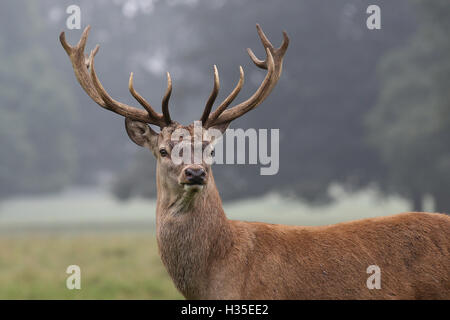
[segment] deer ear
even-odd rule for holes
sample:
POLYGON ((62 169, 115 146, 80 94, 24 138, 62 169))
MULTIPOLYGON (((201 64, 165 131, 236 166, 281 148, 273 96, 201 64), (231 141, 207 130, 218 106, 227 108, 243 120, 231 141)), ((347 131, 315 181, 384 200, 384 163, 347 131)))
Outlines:
POLYGON ((127 133, 131 140, 141 147, 153 147, 157 142, 158 134, 145 123, 139 121, 135 121, 125 117, 125 125, 127 133))

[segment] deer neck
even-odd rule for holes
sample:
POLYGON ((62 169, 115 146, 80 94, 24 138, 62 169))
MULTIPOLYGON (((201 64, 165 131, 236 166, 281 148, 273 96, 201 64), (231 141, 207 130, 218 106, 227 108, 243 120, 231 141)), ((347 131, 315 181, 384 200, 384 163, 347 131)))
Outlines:
POLYGON ((187 191, 170 191, 157 179, 158 190, 156 223, 157 233, 157 240, 162 260, 178 289, 188 298, 200 298, 207 288, 207 284, 209 276, 208 271, 213 263, 221 260, 231 248, 233 241, 231 226, 223 210, 221 201, 211 171, 207 183, 201 191, 194 193, 187 191))

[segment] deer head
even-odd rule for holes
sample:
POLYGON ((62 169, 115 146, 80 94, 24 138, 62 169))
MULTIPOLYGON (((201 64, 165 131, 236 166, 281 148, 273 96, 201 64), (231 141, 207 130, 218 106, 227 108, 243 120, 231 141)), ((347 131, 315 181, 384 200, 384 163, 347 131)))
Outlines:
MULTIPOLYGON (((157 159, 157 167, 158 187, 162 187, 167 192, 176 194, 182 191, 193 193, 201 191, 212 178, 210 163, 204 159, 190 163, 175 163, 171 155, 174 145, 173 133, 182 130, 189 133, 192 148, 196 147, 194 141, 200 141, 201 147, 209 152, 214 151, 207 149, 211 141, 205 133, 197 134, 193 124, 184 126, 171 119, 169 108, 169 101, 172 90, 172 81, 169 73, 167 73, 167 89, 162 100, 162 114, 156 112, 153 108, 133 87, 133 73, 130 74, 129 83, 129 91, 144 109, 139 109, 114 100, 104 89, 97 76, 94 65, 94 59, 99 49, 98 45, 86 56, 84 52, 90 28, 89 25, 84 31, 79 42, 76 46, 70 46, 66 41, 64 31, 60 35, 60 40, 71 61, 77 80, 89 97, 102 107, 125 117, 126 130, 129 136, 137 145, 149 149, 157 159), (153 125, 161 128, 158 133, 148 125, 153 125)), ((214 83, 212 92, 207 102, 200 120, 202 129, 215 129, 223 133, 232 121, 258 106, 269 94, 276 84, 281 74, 283 58, 288 47, 289 41, 287 34, 283 31, 283 42, 279 48, 274 48, 263 32, 258 24, 257 31, 264 47, 266 52, 266 60, 258 59, 251 49, 247 49, 249 56, 257 67, 267 70, 267 74, 259 87, 251 97, 227 110, 242 88, 244 80, 244 73, 242 67, 239 68, 240 78, 235 88, 213 113, 212 108, 219 91, 219 78, 217 67, 214 65, 214 83)))

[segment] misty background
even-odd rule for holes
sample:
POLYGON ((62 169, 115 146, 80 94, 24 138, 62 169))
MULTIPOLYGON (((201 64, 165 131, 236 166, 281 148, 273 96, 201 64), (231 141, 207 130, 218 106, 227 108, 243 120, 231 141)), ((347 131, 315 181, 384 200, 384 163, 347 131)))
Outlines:
POLYGON ((70 63, 58 40, 59 31, 65 30, 70 43, 76 44, 82 30, 66 30, 66 7, 75 3, 81 7, 82 29, 88 24, 92 25, 87 51, 99 43, 101 48, 96 60, 98 73, 104 86, 117 100, 137 106, 127 89, 129 73, 135 71, 135 86, 152 104, 159 107, 165 88, 165 71, 171 71, 174 84, 171 111, 175 119, 186 124, 199 118, 212 86, 212 64, 218 64, 222 87, 218 101, 229 93, 238 79, 238 66, 243 65, 248 78, 239 99, 247 98, 259 85, 265 73, 252 64, 244 49, 250 47, 263 58, 263 51, 254 26, 259 22, 274 44, 281 43, 281 30, 287 30, 292 42, 285 59, 283 74, 276 88, 263 105, 232 124, 232 128, 280 128, 281 139, 279 175, 259 176, 259 165, 218 165, 213 169, 223 198, 229 200, 275 192, 309 202, 320 203, 329 200, 328 186, 338 184, 352 191, 371 186, 388 195, 397 195, 413 203, 415 210, 422 210, 423 196, 432 195, 437 211, 448 212, 450 208, 449 45, 448 34, 450 7, 445 1, 377 1, 381 8, 382 30, 369 30, 366 26, 368 1, 284 1, 280 4, 272 1, 207 1, 193 0, 161 1, 119 1, 7 1, 2 4, 0 51, 0 96, 1 120, 0 195, 2 199, 18 195, 57 192, 74 185, 111 187, 112 192, 123 200, 139 195, 155 197, 154 161, 151 155, 135 146, 126 136, 122 118, 95 105, 76 82, 70 63))
MULTIPOLYGON (((32 238, 37 231, 46 234, 54 229, 68 231, 86 228, 96 231, 115 230, 142 230, 153 232, 156 186, 154 157, 130 141, 125 131, 123 118, 96 105, 81 88, 74 75, 69 59, 59 43, 59 32, 65 31, 68 42, 74 46, 85 26, 92 25, 86 52, 100 43, 100 50, 96 57, 96 71, 103 85, 116 100, 138 107, 128 91, 129 74, 133 71, 135 88, 159 111, 166 84, 165 71, 171 72, 173 87, 170 108, 172 118, 183 124, 199 119, 212 87, 212 65, 216 64, 220 72, 221 88, 217 101, 225 99, 239 78, 238 66, 243 65, 247 81, 235 102, 246 100, 257 88, 266 73, 253 65, 245 50, 250 47, 261 59, 265 55, 254 25, 258 22, 274 45, 281 44, 283 29, 292 40, 284 60, 283 73, 276 87, 262 105, 231 124, 230 128, 280 128, 280 165, 278 175, 260 176, 260 165, 217 165, 212 168, 228 217, 281 223, 324 224, 370 216, 393 214, 408 210, 450 212, 450 2, 443 0, 356 1, 270 0, 203 0, 27 1, 2 1, 0 8, 0 228, 2 234, 21 233, 32 238), (66 30, 67 7, 73 3, 81 7, 81 30, 66 30), (381 7, 381 30, 368 30, 366 9, 371 3, 381 7)), ((47 297, 39 287, 18 293, 12 282, 2 297, 47 297)), ((8 240, 0 246, 28 248, 27 240, 8 240)), ((167 297, 152 288, 141 289, 152 297, 167 297)), ((43 277, 30 270, 31 277, 38 283, 43 277)), ((123 252, 113 247, 113 255, 121 260, 123 252)), ((61 251, 74 246, 64 242, 61 251)), ((81 243, 87 246, 92 241, 84 239, 81 243)), ((107 239, 104 243, 121 243, 107 239)), ((128 238, 123 243, 136 243, 128 238)), ((107 286, 106 292, 116 292, 107 286)))

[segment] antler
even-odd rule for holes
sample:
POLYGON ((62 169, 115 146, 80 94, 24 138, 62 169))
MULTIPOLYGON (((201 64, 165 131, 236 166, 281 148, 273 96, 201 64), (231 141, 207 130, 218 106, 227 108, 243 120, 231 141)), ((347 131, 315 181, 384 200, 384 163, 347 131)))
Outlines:
POLYGON ((204 127, 207 128, 214 126, 227 125, 232 121, 258 106, 270 93, 276 84, 281 74, 283 59, 289 44, 289 39, 286 32, 283 31, 283 41, 280 47, 275 49, 264 33, 258 23, 256 26, 258 34, 266 51, 266 60, 261 60, 257 58, 251 49, 247 49, 248 53, 254 64, 260 68, 268 70, 266 76, 260 86, 250 98, 228 110, 225 110, 234 99, 242 88, 244 77, 242 67, 240 67, 240 79, 236 87, 232 92, 211 115, 211 108, 219 88, 219 82, 217 70, 215 67, 215 86, 206 106, 201 119, 204 127))
POLYGON ((87 25, 77 45, 73 47, 67 43, 64 31, 60 35, 60 42, 70 58, 76 78, 84 90, 89 96, 93 100, 102 107, 130 119, 150 124, 156 125, 162 128, 168 125, 172 122, 169 113, 168 104, 172 88, 170 74, 167 72, 168 82, 168 86, 162 104, 162 108, 163 114, 157 113, 144 98, 136 92, 133 86, 133 73, 130 74, 129 85, 129 90, 132 95, 146 110, 143 110, 124 104, 113 99, 105 90, 99 80, 95 71, 94 62, 94 58, 99 49, 99 44, 91 51, 89 56, 85 56, 84 52, 88 36, 91 27, 87 25))

